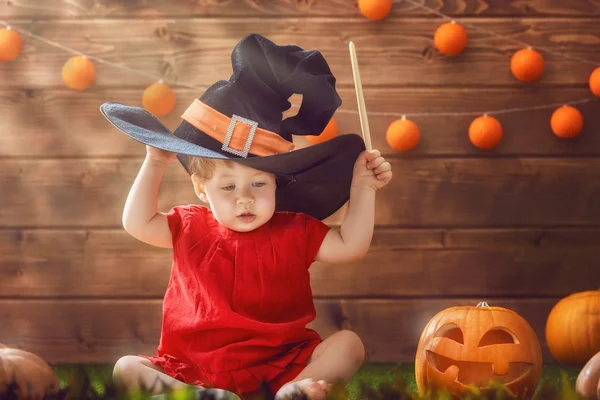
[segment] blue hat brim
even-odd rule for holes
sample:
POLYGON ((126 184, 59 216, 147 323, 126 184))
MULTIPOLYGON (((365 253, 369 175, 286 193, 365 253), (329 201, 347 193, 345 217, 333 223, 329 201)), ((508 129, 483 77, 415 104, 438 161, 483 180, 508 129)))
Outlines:
POLYGON ((132 138, 144 144, 174 153, 200 157, 217 158, 226 159, 224 155, 189 142, 176 136, 153 115, 143 108, 126 106, 118 103, 103 103, 100 108, 101 113, 118 129, 132 138))

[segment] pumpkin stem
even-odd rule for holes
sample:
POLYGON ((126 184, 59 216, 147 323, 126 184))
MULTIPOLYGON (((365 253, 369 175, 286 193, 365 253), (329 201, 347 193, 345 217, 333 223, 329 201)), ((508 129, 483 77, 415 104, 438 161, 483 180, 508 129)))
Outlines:
POLYGON ((486 302, 479 302, 477 305, 477 307, 483 308, 484 307, 488 308, 490 307, 488 303, 486 302))

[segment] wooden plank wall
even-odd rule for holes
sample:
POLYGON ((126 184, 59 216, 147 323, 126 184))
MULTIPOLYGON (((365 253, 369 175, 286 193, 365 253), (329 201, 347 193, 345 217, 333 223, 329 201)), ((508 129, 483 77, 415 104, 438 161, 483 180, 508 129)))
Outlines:
MULTIPOLYGON (((377 196, 376 234, 368 257, 357 266, 313 265, 312 279, 319 318, 313 324, 324 336, 343 328, 353 329, 364 339, 369 362, 413 361, 420 330, 435 313, 449 306, 482 301, 515 309, 533 325, 544 344, 543 328, 548 311, 559 298, 575 291, 597 288, 600 283, 600 103, 595 101, 580 106, 586 125, 579 139, 568 142, 557 140, 549 130, 550 109, 502 115, 505 139, 494 152, 480 152, 468 143, 467 130, 472 117, 442 117, 414 118, 423 132, 420 146, 408 155, 395 154, 385 143, 385 130, 394 117, 370 116, 373 143, 393 162, 394 182, 377 196)), ((124 354, 153 353, 159 336, 161 299, 168 279, 170 252, 145 245, 128 236, 120 225, 122 206, 146 150, 117 131, 99 114, 99 105, 107 100, 140 106, 142 89, 152 82, 148 78, 98 63, 96 85, 82 93, 69 90, 61 83, 60 70, 69 53, 26 38, 20 59, 0 66, 0 342, 33 351, 51 362, 113 362, 124 354)), ((291 43, 322 50, 336 75, 344 104, 336 116, 342 133, 360 130, 347 42, 356 43, 367 107, 370 112, 415 112, 482 111, 569 101, 591 96, 586 82, 595 65, 547 54, 544 78, 535 84, 521 85, 509 74, 509 61, 519 44, 469 29, 469 46, 459 58, 445 58, 432 49, 432 35, 442 20, 406 2, 397 0, 389 19, 373 23, 359 16, 355 0, 103 1, 74 0, 50 6, 43 0, 13 0, 0 4, 0 18, 79 51, 193 85, 201 89, 176 89, 178 107, 162 122, 174 129, 184 108, 209 85, 230 75, 230 52, 241 37, 250 32, 262 33, 280 44, 291 43)), ((600 8, 594 0, 421 0, 424 4, 475 25, 538 46, 600 62, 600 8)), ((189 180, 174 163, 166 174, 160 197, 160 209, 195 201, 189 180)), ((333 225, 340 224, 340 212, 327 221, 333 225)), ((543 343, 547 363, 552 361, 543 343)))

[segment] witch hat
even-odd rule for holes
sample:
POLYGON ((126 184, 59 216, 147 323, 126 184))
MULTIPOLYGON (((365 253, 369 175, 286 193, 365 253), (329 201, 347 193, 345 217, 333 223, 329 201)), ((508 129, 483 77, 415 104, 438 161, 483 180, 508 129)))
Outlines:
POLYGON ((259 34, 249 34, 236 45, 231 56, 233 72, 230 79, 216 82, 188 107, 182 116, 182 123, 172 132, 155 117, 143 108, 126 106, 118 103, 103 103, 99 110, 118 129, 139 142, 178 154, 178 158, 189 174, 188 161, 190 156, 218 159, 229 159, 256 169, 277 175, 276 211, 302 212, 322 220, 334 213, 348 201, 354 164, 358 156, 365 148, 362 137, 355 134, 343 134, 316 145, 294 150, 293 135, 320 135, 342 102, 335 88, 336 80, 322 54, 315 50, 305 50, 295 45, 279 46, 259 34), (302 100, 298 113, 283 120, 283 113, 292 106, 288 99, 294 94, 302 94, 302 100))

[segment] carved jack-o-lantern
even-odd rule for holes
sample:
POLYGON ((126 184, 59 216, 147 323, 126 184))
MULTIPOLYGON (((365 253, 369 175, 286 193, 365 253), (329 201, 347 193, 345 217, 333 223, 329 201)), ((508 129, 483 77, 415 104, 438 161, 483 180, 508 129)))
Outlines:
POLYGON ((416 382, 420 392, 446 390, 457 398, 475 388, 484 393, 491 390, 490 385, 493 381, 504 385, 520 398, 531 398, 541 378, 542 364, 542 354, 538 339, 534 331, 524 319, 513 311, 499 307, 491 307, 484 303, 480 303, 476 306, 457 306, 444 310, 433 317, 422 332, 418 346, 415 365, 416 382))

